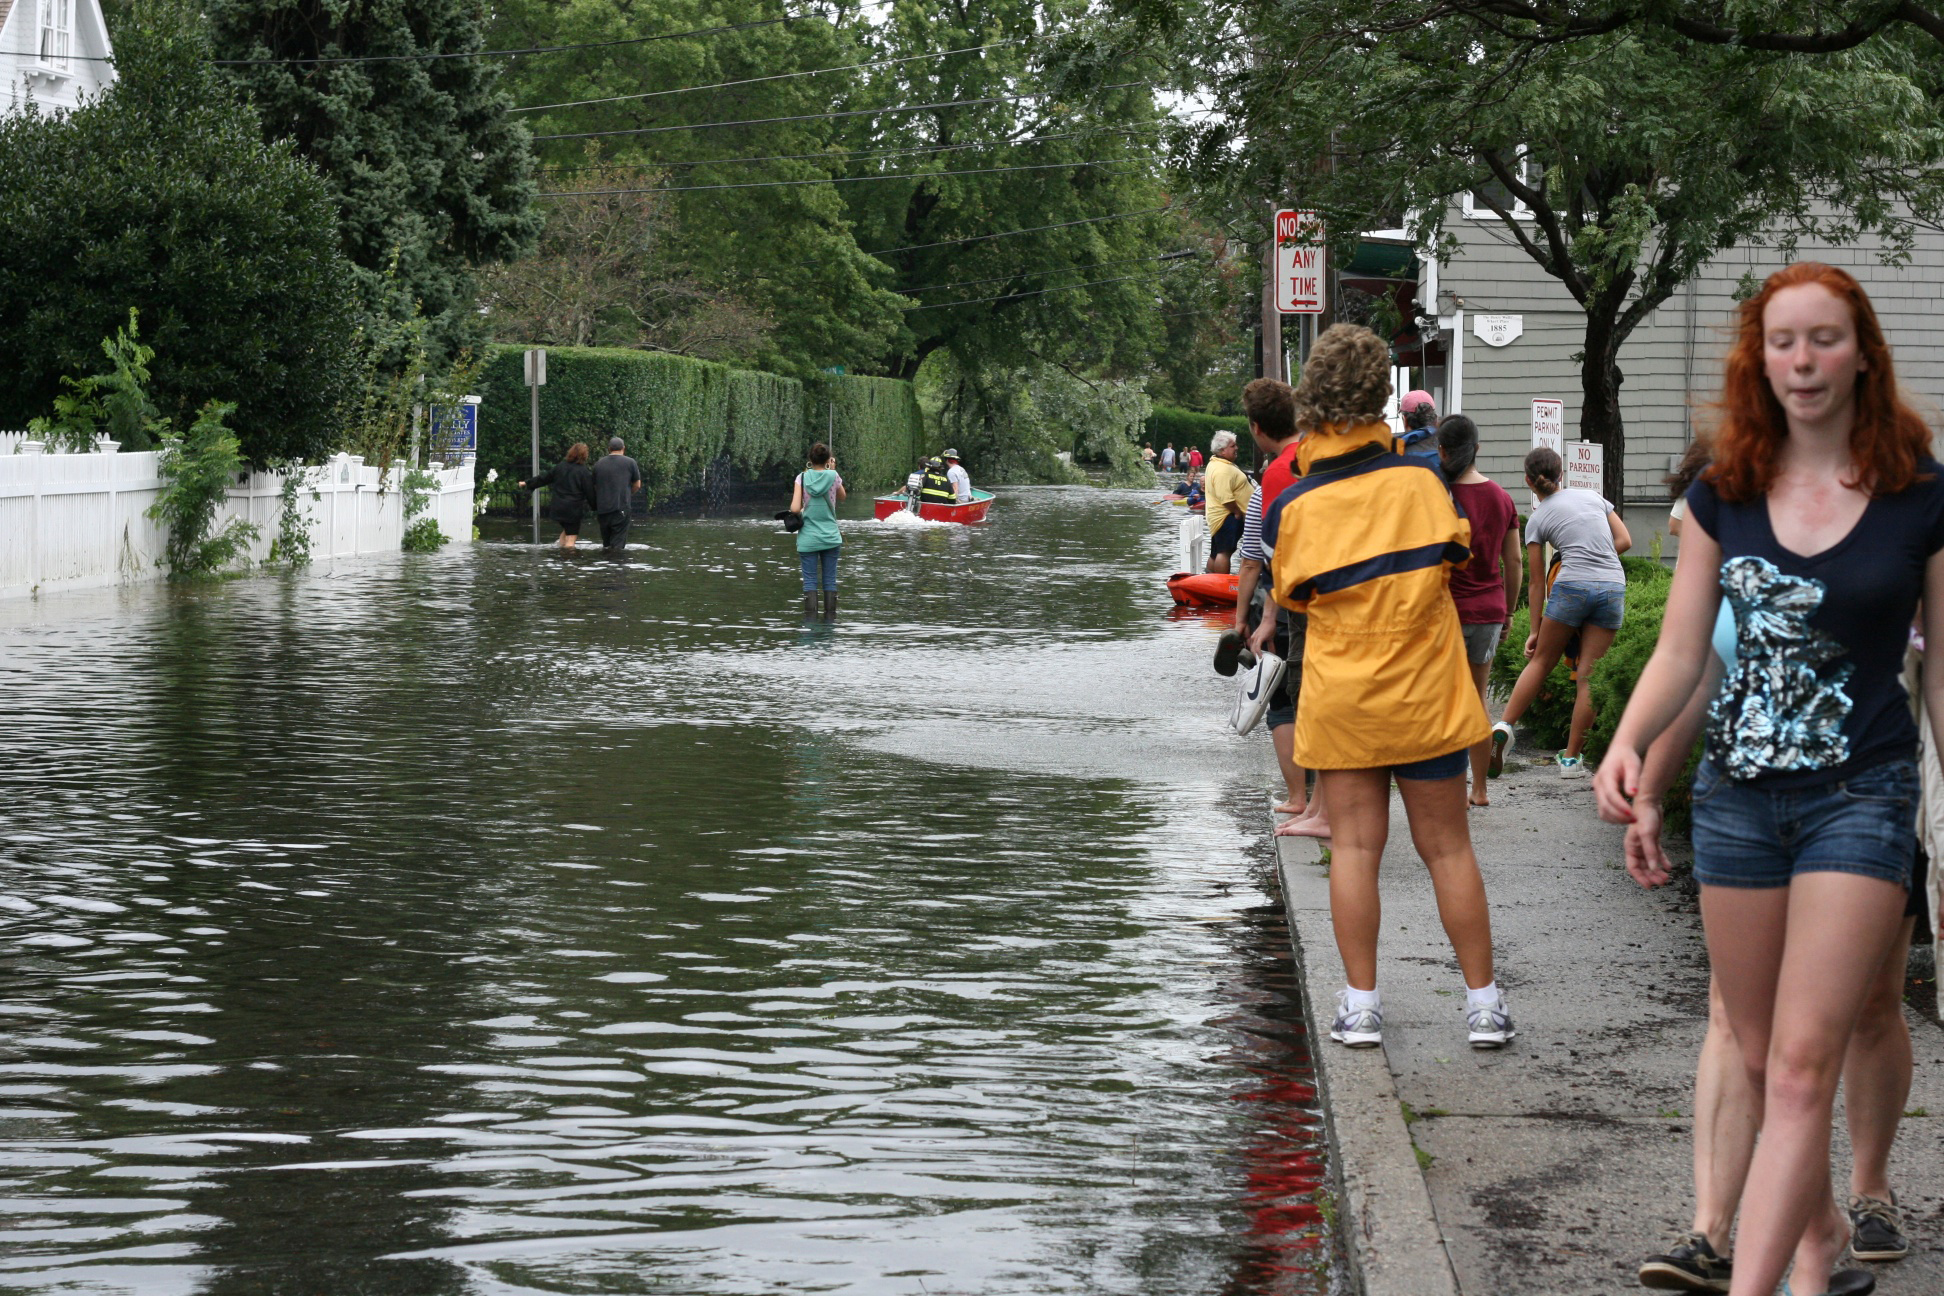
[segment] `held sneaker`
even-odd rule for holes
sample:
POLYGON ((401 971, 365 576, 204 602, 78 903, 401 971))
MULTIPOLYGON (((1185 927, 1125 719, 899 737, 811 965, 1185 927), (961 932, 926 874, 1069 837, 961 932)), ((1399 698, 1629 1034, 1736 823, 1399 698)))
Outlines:
POLYGON ((1234 629, 1230 629, 1223 632, 1219 640, 1213 662, 1213 668, 1217 674, 1227 677, 1235 676, 1242 655, 1246 650, 1243 635, 1234 629))
POLYGON ((1380 1008, 1350 1008, 1347 996, 1340 991, 1337 1003, 1337 1009, 1330 1033, 1332 1040, 1353 1048, 1366 1048, 1378 1046, 1381 1042, 1382 1017, 1380 1008))
POLYGON ((1853 1229, 1852 1253, 1856 1259, 1871 1262, 1889 1262, 1901 1260, 1909 1253, 1910 1245, 1902 1230, 1901 1212, 1893 1194, 1889 1201, 1862 1195, 1849 1197, 1848 1212, 1853 1229))
POLYGON ((1514 746, 1514 733, 1511 725, 1502 721, 1494 724, 1491 734, 1491 750, 1488 766, 1488 777, 1496 778, 1501 776, 1505 757, 1510 754, 1514 746))
POLYGON ((1705 1235, 1699 1232, 1691 1232, 1682 1236, 1681 1240, 1667 1253, 1650 1257, 1638 1270, 1638 1279, 1643 1287, 1660 1290, 1699 1292, 1726 1292, 1730 1289, 1731 1261, 1718 1256, 1705 1235))
POLYGON ((1567 756, 1562 753, 1557 758, 1560 778, 1568 780, 1585 778, 1587 774, 1583 758, 1567 756))
POLYGON ((1468 1005, 1467 1016, 1470 1043, 1474 1049, 1493 1049, 1501 1047, 1517 1035, 1502 992, 1493 1003, 1473 1007, 1468 1005))

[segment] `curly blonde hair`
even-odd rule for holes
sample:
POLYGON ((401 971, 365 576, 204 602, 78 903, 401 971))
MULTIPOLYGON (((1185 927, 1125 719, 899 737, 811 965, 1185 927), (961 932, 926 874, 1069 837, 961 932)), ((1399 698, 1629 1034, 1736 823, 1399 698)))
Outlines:
POLYGON ((1307 431, 1331 425, 1368 423, 1382 420, 1386 401, 1392 391, 1389 348, 1377 334, 1360 325, 1335 324, 1318 336, 1302 369, 1301 380, 1294 394, 1296 422, 1307 431))

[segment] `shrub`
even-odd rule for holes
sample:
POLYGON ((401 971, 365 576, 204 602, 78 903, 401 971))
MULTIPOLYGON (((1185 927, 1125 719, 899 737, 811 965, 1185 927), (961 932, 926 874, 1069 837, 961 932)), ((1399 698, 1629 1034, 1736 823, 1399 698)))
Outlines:
MULTIPOLYGON (((1587 737, 1584 755, 1595 764, 1606 752, 1638 680, 1657 643, 1672 578, 1671 570, 1651 559, 1622 558, 1627 577, 1625 618, 1613 644, 1594 672, 1590 693, 1596 716, 1587 737)), ((1561 749, 1568 742, 1575 689, 1562 661, 1548 676, 1538 698, 1519 721, 1522 730, 1535 747, 1561 749)), ((1509 693, 1526 663, 1522 648, 1529 630, 1529 610, 1524 608, 1514 615, 1511 631, 1499 648, 1492 667, 1491 682, 1501 695, 1509 693)), ((1688 822, 1690 782, 1697 759, 1693 755, 1666 797, 1668 827, 1683 830, 1688 822)))
POLYGON ((223 422, 235 407, 214 401, 205 405, 186 434, 180 436, 165 429, 158 473, 162 485, 147 515, 163 523, 168 531, 166 554, 171 580, 214 574, 234 560, 257 534, 255 525, 234 518, 219 532, 211 534, 215 515, 243 464, 238 441, 223 422))
MULTIPOLYGON (((809 388, 792 378, 664 353, 614 348, 548 348, 548 384, 540 390, 542 465, 557 462, 574 441, 585 441, 597 455, 611 435, 620 435, 642 467, 650 507, 701 486, 710 467, 725 456, 745 480, 781 479, 800 466, 810 443, 830 436, 849 486, 868 490, 902 480, 923 445, 922 422, 910 384, 891 379, 822 375, 809 388)), ((480 380, 479 473, 495 470, 508 480, 524 479, 530 472, 530 397, 523 378, 522 348, 497 346, 486 359, 480 380)))
POLYGON ((1203 413, 1157 404, 1145 418, 1141 440, 1153 444, 1157 451, 1171 441, 1179 451, 1191 445, 1199 446, 1206 452, 1208 443, 1216 430, 1234 431, 1240 439, 1248 434, 1248 419, 1243 415, 1224 416, 1203 413))
POLYGON ((284 143, 264 143, 254 114, 231 93, 212 64, 205 28, 186 6, 138 6, 116 37, 119 80, 100 99, 65 114, 47 115, 29 107, 0 119, 0 229, 6 230, 7 254, 0 258, 0 351, 7 355, 9 381, 0 384, 0 426, 19 426, 54 407, 63 376, 97 371, 100 342, 139 309, 144 342, 156 350, 147 393, 161 413, 183 426, 211 396, 235 404, 235 433, 250 460, 321 457, 334 443, 334 419, 350 382, 349 347, 355 328, 351 268, 338 247, 338 214, 319 176, 284 143))

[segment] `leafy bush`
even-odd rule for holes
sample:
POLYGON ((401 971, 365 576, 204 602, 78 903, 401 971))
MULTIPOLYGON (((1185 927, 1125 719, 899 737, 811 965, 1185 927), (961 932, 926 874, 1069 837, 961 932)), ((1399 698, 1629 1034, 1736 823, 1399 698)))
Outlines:
POLYGON ((314 470, 298 464, 280 464, 274 466, 285 472, 279 493, 278 534, 272 541, 268 559, 269 563, 281 563, 292 570, 308 566, 311 561, 312 531, 299 499, 300 493, 308 486, 313 501, 322 498, 312 479, 314 470))
POLYGON ((824 440, 834 433, 833 449, 848 486, 867 490, 902 483, 924 449, 924 425, 913 383, 888 378, 823 375, 806 400, 808 427, 804 435, 806 441, 824 440))
POLYGON ((1194 445, 1199 446, 1206 452, 1207 444, 1215 432, 1221 430, 1234 431, 1240 438, 1248 434, 1248 419, 1241 415, 1227 416, 1208 414, 1157 404, 1145 419, 1141 439, 1145 443, 1152 443, 1157 451, 1172 441, 1178 450, 1194 445))
MULTIPOLYGON (((1651 559, 1622 558, 1627 577, 1625 618, 1613 644, 1594 671, 1589 695, 1596 713, 1583 753, 1596 764, 1608 748, 1641 673, 1656 646, 1672 579, 1672 570, 1651 559)), ((1538 697, 1519 722, 1523 734, 1535 747, 1561 749, 1568 742, 1575 689, 1562 661, 1549 675, 1538 697)), ((1503 695, 1509 693, 1527 662, 1522 652, 1530 621, 1530 610, 1523 608, 1514 615, 1511 631, 1499 648, 1492 667, 1491 683, 1503 695)), ((1690 781, 1697 761, 1693 755, 1666 797, 1669 828, 1685 829, 1690 807, 1690 781)))
MULTIPOLYGON (((610 436, 620 435, 642 467, 650 507, 701 486, 710 466, 726 456, 745 480, 781 479, 800 466, 810 443, 832 434, 844 476, 853 488, 870 489, 902 480, 923 445, 922 422, 909 384, 890 379, 823 375, 809 389, 794 379, 665 353, 613 348, 548 348, 548 384, 541 389, 541 464, 556 463, 574 441, 584 441, 599 455, 610 436)), ((479 474, 495 471, 508 480, 524 479, 530 472, 530 403, 520 347, 496 347, 487 357, 479 381, 479 474)))
POLYGON ((64 447, 75 453, 93 452, 98 436, 114 439, 122 450, 147 451, 161 426, 156 409, 146 392, 154 350, 139 343, 138 310, 130 307, 127 326, 101 342, 101 348, 109 362, 110 372, 77 379, 64 374, 59 381, 68 390, 55 398, 53 417, 36 417, 28 423, 29 430, 50 445, 64 447))
POLYGON ((9 381, 0 384, 0 426, 19 426, 54 407, 65 375, 91 372, 100 365, 99 341, 139 309, 143 333, 157 354, 145 390, 161 413, 184 425, 211 396, 236 405, 235 433, 250 460, 319 457, 330 449, 351 378, 348 349, 355 330, 351 268, 338 247, 338 213, 317 173, 282 143, 264 143, 255 116, 223 83, 200 19, 184 5, 139 5, 116 35, 118 80, 100 99, 65 114, 43 114, 31 105, 0 120, 0 229, 6 230, 7 254, 0 258, 0 351, 7 355, 9 381))
POLYGON ((422 553, 434 551, 447 543, 449 539, 440 529, 435 519, 427 517, 419 519, 407 527, 403 533, 401 547, 404 552, 422 553))
POLYGON ((184 579, 216 573, 235 559, 258 533, 255 525, 234 518, 219 532, 211 534, 214 518, 243 465, 238 439, 223 423, 235 406, 213 401, 206 404, 184 436, 165 430, 158 472, 162 485, 147 515, 163 523, 168 531, 166 554, 171 579, 184 579))

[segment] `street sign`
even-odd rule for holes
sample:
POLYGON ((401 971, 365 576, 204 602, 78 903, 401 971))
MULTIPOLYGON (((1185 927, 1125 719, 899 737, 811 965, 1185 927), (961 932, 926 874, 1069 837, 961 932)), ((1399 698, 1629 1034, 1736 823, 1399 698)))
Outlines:
POLYGON ((1532 399, 1531 427, 1532 431, 1532 444, 1535 448, 1544 446, 1560 453, 1563 439, 1563 401, 1555 399, 1532 399))
POLYGON ((1320 215, 1314 212, 1283 209, 1276 211, 1274 219, 1274 291, 1276 308, 1280 313, 1319 315, 1323 312, 1327 258, 1324 227, 1320 215))
POLYGON ((1576 441, 1566 445, 1564 487, 1571 489, 1586 489, 1598 494, 1603 491, 1603 446, 1598 443, 1586 441, 1576 441))
POLYGON ((546 384, 546 351, 542 348, 535 348, 524 351, 524 367, 525 385, 536 387, 546 384))

